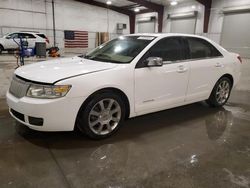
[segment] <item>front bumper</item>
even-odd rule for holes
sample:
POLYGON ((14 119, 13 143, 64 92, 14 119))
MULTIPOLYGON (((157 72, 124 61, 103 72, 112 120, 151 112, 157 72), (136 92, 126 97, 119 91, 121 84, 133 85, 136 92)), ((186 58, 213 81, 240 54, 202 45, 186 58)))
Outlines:
POLYGON ((70 131, 74 130, 75 122, 78 112, 85 98, 72 98, 64 97, 57 99, 40 99, 25 97, 18 99, 8 92, 7 92, 6 96, 8 105, 10 110, 10 115, 18 121, 32 129, 40 131, 70 131), (38 118, 43 120, 42 125, 32 125, 30 119, 32 118, 38 118), (23 118, 18 117, 16 114, 23 115, 23 118), (17 112, 17 114, 13 113, 13 112, 17 112))

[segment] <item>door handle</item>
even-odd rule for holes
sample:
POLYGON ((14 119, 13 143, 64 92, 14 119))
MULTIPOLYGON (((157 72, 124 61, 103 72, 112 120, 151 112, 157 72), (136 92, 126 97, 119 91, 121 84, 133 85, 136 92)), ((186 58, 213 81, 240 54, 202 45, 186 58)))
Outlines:
POLYGON ((215 66, 216 67, 222 67, 224 66, 220 63, 216 63, 215 66))
POLYGON ((177 71, 179 73, 183 73, 187 71, 187 68, 183 65, 179 65, 177 71))

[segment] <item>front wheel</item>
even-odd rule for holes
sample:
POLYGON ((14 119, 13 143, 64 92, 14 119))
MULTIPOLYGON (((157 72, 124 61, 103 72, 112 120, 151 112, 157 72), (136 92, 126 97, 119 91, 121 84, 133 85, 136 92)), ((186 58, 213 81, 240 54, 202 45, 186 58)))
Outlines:
POLYGON ((108 93, 101 93, 96 95, 84 106, 80 110, 78 117, 77 126, 80 130, 80 131, 84 133, 89 137, 93 139, 101 139, 110 136, 116 132, 121 125, 124 120, 125 114, 125 106, 119 95, 112 93, 106 92, 108 93))
POLYGON ((231 91, 232 87, 232 83, 230 79, 226 77, 222 77, 216 84, 214 87, 212 92, 207 102, 210 106, 217 107, 223 106, 227 101, 229 98, 231 91))

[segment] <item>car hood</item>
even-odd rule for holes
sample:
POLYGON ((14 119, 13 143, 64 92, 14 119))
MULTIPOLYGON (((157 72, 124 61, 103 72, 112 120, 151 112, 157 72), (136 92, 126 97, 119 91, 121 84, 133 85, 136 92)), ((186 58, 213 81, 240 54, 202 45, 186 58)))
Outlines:
POLYGON ((72 77, 88 74, 92 73, 106 70, 111 69, 117 66, 117 65, 112 63, 100 62, 86 59, 78 57, 73 57, 71 58, 64 58, 46 61, 41 62, 23 66, 19 68, 15 71, 15 74, 25 79, 37 82, 48 83, 54 83, 62 79, 66 79, 72 77))

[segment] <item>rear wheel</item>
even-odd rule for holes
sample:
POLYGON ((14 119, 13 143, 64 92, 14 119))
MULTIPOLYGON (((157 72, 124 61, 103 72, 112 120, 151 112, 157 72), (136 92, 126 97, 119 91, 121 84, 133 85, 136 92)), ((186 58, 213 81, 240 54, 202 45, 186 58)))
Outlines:
POLYGON ((4 49, 2 45, 0 43, 0 53, 1 55, 4 49))
POLYGON ((231 92, 232 84, 230 79, 226 77, 222 77, 216 84, 214 87, 212 92, 207 102, 210 106, 217 107, 223 106, 227 101, 229 98, 231 92))
POLYGON ((86 105, 85 107, 82 107, 78 115, 77 126, 81 131, 89 137, 93 139, 100 139, 105 138, 112 135, 113 134, 118 130, 124 120, 125 114, 125 106, 123 102, 122 101, 120 96, 116 94, 107 92, 108 93, 102 93, 98 94, 91 99, 86 105))

